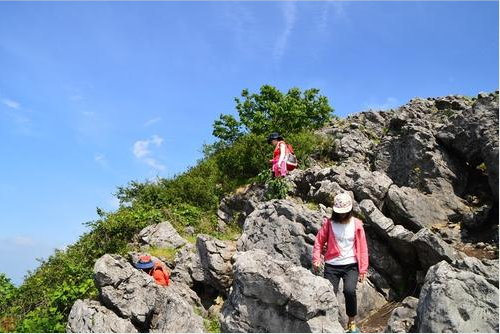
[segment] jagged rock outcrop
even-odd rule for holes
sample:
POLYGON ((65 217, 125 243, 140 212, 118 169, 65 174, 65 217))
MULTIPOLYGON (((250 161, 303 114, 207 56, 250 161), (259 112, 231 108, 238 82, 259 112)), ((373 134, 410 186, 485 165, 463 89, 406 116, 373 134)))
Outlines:
POLYGON ((499 108, 498 91, 490 94, 479 94, 478 98, 471 107, 462 108, 458 108, 459 112, 454 113, 450 120, 449 124, 440 129, 436 136, 442 143, 454 153, 469 163, 473 168, 485 162, 486 171, 489 179, 490 188, 498 203, 498 178, 499 172, 498 168, 499 154, 498 147, 499 133, 498 112, 499 108))
POLYGON ((124 319, 115 314, 114 312, 101 305, 98 301, 86 300, 77 300, 72 308, 68 318, 67 329, 67 333, 139 333, 130 320, 124 319))
POLYGON ((167 221, 161 223, 153 225, 148 226, 139 232, 138 237, 140 242, 145 245, 162 248, 177 248, 181 247, 187 243, 187 241, 181 237, 173 226, 167 221))
POLYGON ((288 260, 296 265, 301 265, 306 268, 311 268, 312 251, 314 243, 315 236, 321 226, 322 218, 320 213, 309 209, 306 206, 294 203, 287 200, 275 200, 262 203, 246 218, 243 228, 243 232, 237 243, 237 247, 238 251, 246 251, 254 249, 261 249, 266 251, 269 255, 281 260, 288 260))
POLYGON ((294 266, 292 262, 276 260, 267 253, 261 250, 255 250, 237 254, 234 266, 234 277, 233 290, 228 300, 224 304, 221 315, 221 331, 226 332, 343 332, 337 318, 337 303, 333 293, 333 288, 327 280, 316 276, 302 267, 294 266))
MULTIPOLYGON (((163 287, 155 283, 152 277, 141 271, 136 269, 121 256, 107 254, 97 260, 94 269, 94 280, 99 292, 99 302, 89 303, 102 315, 116 314, 103 322, 107 324, 116 316, 129 322, 118 322, 123 327, 130 323, 139 331, 156 332, 204 332, 203 319, 195 313, 188 294, 186 294, 186 287, 178 283, 171 283, 168 287, 163 287), (100 305, 99 309, 94 305, 100 305)), ((75 303, 71 313, 70 321, 75 324, 91 324, 96 315, 92 312, 83 308, 81 303, 75 303)), ((106 333, 106 328, 91 328, 92 331, 101 330, 106 333)))
POLYGON ((391 314, 384 332, 389 333, 407 333, 414 332, 415 328, 414 327, 417 314, 418 299, 414 297, 409 296, 402 301, 400 306, 396 307, 391 314))
POLYGON ((421 267, 427 270, 431 266, 443 260, 450 262, 457 258, 458 254, 455 250, 441 239, 434 233, 432 233, 429 229, 423 228, 412 237, 411 242, 416 250, 421 267))
MULTIPOLYGON (((498 286, 492 285, 483 275, 457 268, 443 261, 431 267, 426 275, 424 284, 421 291, 417 311, 417 327, 419 332, 491 332, 498 333, 499 329, 498 286)), ((494 273, 498 278, 498 267, 494 273)))
POLYGON ((195 246, 188 243, 183 247, 176 253, 174 262, 175 266, 171 274, 171 278, 173 281, 183 283, 192 288, 195 282, 203 282, 205 278, 204 273, 199 254, 195 246))
MULTIPOLYGON (((324 216, 330 217, 333 197, 340 192, 349 192, 354 200, 353 211, 364 220, 371 264, 365 283, 358 285, 358 314, 361 319, 367 317, 388 301, 405 299, 392 313, 386 332, 424 331, 439 332, 473 331, 498 332, 498 260, 481 260, 465 256, 464 243, 474 244, 479 239, 498 245, 498 197, 498 92, 471 98, 452 96, 412 100, 399 108, 384 112, 369 111, 334 120, 318 132, 330 137, 333 144, 327 151, 334 162, 317 161, 310 168, 294 170, 287 178, 291 186, 287 200, 266 200, 266 188, 256 184, 243 187, 223 198, 218 208, 219 231, 228 223, 237 222, 244 231, 237 242, 217 240, 207 235, 199 235, 195 245, 188 244, 168 222, 146 227, 136 238, 144 246, 178 249, 175 260, 170 262, 172 284, 167 288, 157 286, 149 276, 135 269, 121 257, 107 254, 96 263, 95 279, 99 292, 99 301, 77 301, 68 320, 68 331, 109 332, 160 331, 197 332, 204 330, 202 320, 193 310, 202 315, 215 314, 222 304, 221 331, 242 332, 339 332, 346 320, 341 285, 336 299, 329 281, 310 272, 314 240, 324 216)), ((187 227, 185 233, 193 235, 194 229, 187 227)), ((478 248, 473 254, 485 256, 478 248)), ((134 263, 138 254, 130 253, 134 263)))
POLYGON ((222 295, 227 295, 232 283, 233 277, 232 266, 231 259, 236 251, 236 245, 232 242, 218 240, 207 235, 198 235, 196 244, 200 258, 201 265, 204 272, 204 282, 218 290, 222 295))
POLYGON ((265 201, 265 189, 257 184, 254 184, 249 186, 238 189, 235 193, 225 197, 221 200, 217 213, 218 218, 225 223, 228 223, 235 220, 241 227, 245 219, 258 205, 260 202, 265 201))

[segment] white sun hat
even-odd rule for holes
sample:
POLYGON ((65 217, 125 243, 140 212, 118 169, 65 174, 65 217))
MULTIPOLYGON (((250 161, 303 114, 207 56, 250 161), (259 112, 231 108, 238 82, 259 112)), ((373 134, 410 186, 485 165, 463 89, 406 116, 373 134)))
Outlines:
POLYGON ((351 196, 347 193, 340 193, 334 197, 334 200, 333 211, 337 213, 347 213, 351 211, 352 209, 352 201, 351 196))

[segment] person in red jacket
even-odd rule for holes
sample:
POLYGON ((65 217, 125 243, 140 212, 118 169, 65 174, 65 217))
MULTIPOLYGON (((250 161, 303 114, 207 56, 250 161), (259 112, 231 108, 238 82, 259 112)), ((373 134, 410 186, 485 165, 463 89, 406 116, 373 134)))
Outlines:
POLYGON ((286 158, 287 146, 285 142, 278 132, 273 132, 268 136, 267 142, 275 147, 273 154, 273 159, 268 162, 272 165, 272 169, 274 177, 284 176, 287 174, 287 170, 285 158, 286 158))
POLYGON ((352 216, 352 199, 348 193, 341 193, 334 197, 333 213, 331 219, 325 218, 321 227, 316 237, 313 252, 313 267, 316 271, 321 265, 321 252, 326 242, 326 252, 324 256, 325 264, 324 277, 332 283, 336 295, 339 287, 340 279, 343 279, 343 291, 345 299, 346 312, 349 319, 347 330, 350 334, 360 332, 354 321, 357 311, 357 307, 356 286, 358 281, 361 282, 365 279, 368 268, 368 253, 366 239, 362 221, 352 216))

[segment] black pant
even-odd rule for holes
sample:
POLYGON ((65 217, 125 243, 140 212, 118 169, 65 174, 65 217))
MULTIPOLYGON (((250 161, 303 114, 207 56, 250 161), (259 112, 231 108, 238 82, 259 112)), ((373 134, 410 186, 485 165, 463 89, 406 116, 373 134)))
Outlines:
POLYGON ((358 263, 343 265, 332 265, 325 263, 324 278, 328 279, 332 283, 334 290, 335 294, 337 294, 341 277, 343 280, 343 291, 345 299, 346 314, 350 317, 356 316, 357 312, 357 308, 356 287, 358 279, 359 274, 358 267, 358 263))

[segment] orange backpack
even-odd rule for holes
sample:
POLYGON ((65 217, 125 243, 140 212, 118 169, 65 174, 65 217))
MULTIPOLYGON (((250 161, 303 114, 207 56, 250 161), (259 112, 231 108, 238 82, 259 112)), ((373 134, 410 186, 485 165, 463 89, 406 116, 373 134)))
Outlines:
POLYGON ((164 286, 168 286, 169 282, 169 274, 167 269, 163 263, 158 261, 156 262, 155 262, 153 267, 149 273, 154 279, 157 284, 164 286))

